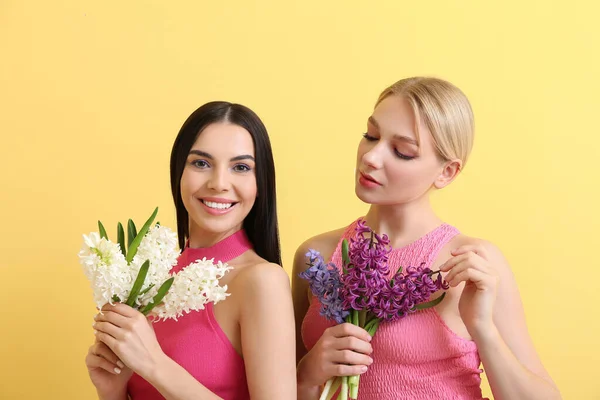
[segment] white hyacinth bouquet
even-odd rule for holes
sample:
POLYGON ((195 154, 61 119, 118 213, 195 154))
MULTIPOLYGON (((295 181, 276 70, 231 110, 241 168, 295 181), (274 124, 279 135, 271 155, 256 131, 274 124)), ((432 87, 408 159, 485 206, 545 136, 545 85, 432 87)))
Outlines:
POLYGON ((93 232, 88 235, 83 235, 84 243, 79 255, 80 261, 86 276, 90 281, 96 306, 100 309, 108 303, 122 302, 137 309, 145 315, 153 316, 157 319, 176 319, 188 312, 204 309, 206 303, 223 301, 227 296, 227 286, 220 286, 219 281, 230 268, 227 264, 205 259, 197 260, 175 275, 170 273, 180 253, 177 249, 177 236, 174 232, 158 223, 152 225, 158 212, 158 207, 138 232, 134 223, 130 218, 127 225, 127 247, 125 247, 125 233, 121 222, 117 226, 117 243, 111 242, 102 223, 98 221, 99 232, 93 232))

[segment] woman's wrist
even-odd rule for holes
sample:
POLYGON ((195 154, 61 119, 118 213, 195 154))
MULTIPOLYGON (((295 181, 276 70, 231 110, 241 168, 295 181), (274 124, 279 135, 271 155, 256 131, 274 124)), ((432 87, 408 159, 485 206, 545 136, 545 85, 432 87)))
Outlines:
POLYGON ((493 321, 487 322, 489 323, 482 324, 475 329, 473 329, 472 337, 479 349, 483 349, 484 347, 493 346, 495 347, 502 339, 501 335, 493 321))
POLYGON ((306 369, 305 362, 306 357, 303 357, 297 366, 297 381, 298 393, 303 393, 318 392, 320 385, 315 383, 310 380, 306 373, 306 369))
POLYGON ((156 387, 160 382, 160 380, 165 378, 169 376, 168 372, 172 360, 162 352, 157 354, 147 366, 145 366, 144 370, 136 371, 139 375, 154 386, 156 387))
POLYGON ((301 378, 298 378, 297 387, 297 396, 298 400, 314 400, 319 398, 320 390, 320 386, 316 384, 316 386, 308 382, 301 382, 301 378))
POLYGON ((98 399, 101 400, 127 400, 128 396, 127 391, 127 387, 126 385, 120 390, 112 392, 114 393, 108 394, 104 394, 97 390, 98 399))

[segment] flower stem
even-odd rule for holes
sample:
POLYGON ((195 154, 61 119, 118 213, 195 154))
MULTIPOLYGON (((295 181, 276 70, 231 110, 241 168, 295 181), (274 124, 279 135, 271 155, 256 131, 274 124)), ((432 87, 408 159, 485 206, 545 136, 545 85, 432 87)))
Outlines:
POLYGON ((331 390, 332 385, 335 379, 338 379, 336 378, 330 378, 326 383, 322 393, 319 399, 320 400, 325 400, 329 398, 330 398, 329 394, 331 390))
POLYGON ((342 380, 342 377, 336 377, 327 396, 325 400, 331 400, 339 388, 341 384, 342 380))
POLYGON ((358 397, 358 380, 360 376, 361 375, 353 375, 348 377, 348 384, 350 392, 350 398, 355 400, 357 395, 358 397), (351 396, 354 394, 354 397, 351 396))
POLYGON ((347 400, 348 398, 348 377, 341 377, 342 382, 341 383, 341 390, 339 394, 337 399, 340 400, 347 400))
POLYGON ((362 310, 358 312, 358 324, 359 326, 364 328, 366 320, 367 311, 366 310, 362 310))
MULTIPOLYGON (((349 399, 357 399, 358 394, 359 386, 360 375, 354 375, 349 377, 346 377, 349 391, 349 399)), ((365 324, 364 329, 373 337, 379 326, 380 320, 377 318, 372 318, 369 322, 365 324)), ((366 312, 359 312, 359 317, 366 318, 366 312)), ((348 397, 341 397, 342 399, 346 400, 348 397)), ((344 387, 342 384, 342 388, 344 387)), ((337 398, 340 399, 340 397, 337 398)))
POLYGON ((349 385, 356 384, 356 383, 358 379, 358 375, 351 375, 353 376, 348 376, 348 383, 349 385))
POLYGON ((355 400, 358 398, 358 394, 359 382, 360 377, 361 376, 357 375, 355 381, 356 382, 349 383, 350 387, 349 392, 350 390, 349 398, 355 400))

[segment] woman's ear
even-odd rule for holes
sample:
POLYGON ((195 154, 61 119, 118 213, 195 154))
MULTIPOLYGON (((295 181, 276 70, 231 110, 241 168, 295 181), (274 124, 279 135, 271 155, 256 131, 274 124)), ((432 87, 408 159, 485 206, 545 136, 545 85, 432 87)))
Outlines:
POLYGON ((453 159, 455 160, 446 161, 441 172, 434 182, 434 186, 438 189, 441 189, 448 185, 457 177, 460 172, 462 168, 462 161, 458 159, 453 159))

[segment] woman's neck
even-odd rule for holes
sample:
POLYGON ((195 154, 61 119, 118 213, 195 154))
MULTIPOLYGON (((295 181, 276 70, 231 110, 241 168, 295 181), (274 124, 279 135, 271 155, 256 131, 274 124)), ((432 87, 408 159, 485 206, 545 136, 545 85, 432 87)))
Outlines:
POLYGON ((214 232, 205 230, 194 224, 190 224, 190 228, 189 245, 190 248, 206 248, 211 247, 232 235, 242 229, 242 226, 240 225, 223 232, 214 232))
POLYGON ((366 222, 369 227, 379 234, 387 234, 390 240, 391 246, 395 248, 402 247, 416 240, 430 232, 443 223, 440 218, 436 216, 430 204, 428 196, 424 196, 424 198, 410 203, 395 205, 371 205, 370 209, 365 217, 366 222))

